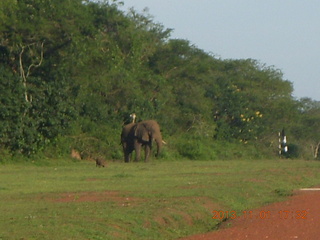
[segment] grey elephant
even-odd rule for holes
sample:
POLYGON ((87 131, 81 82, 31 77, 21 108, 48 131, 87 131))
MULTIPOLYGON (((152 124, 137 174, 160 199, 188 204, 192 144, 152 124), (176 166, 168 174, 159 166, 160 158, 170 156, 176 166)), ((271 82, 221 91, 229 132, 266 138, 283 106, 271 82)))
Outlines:
POLYGON ((146 163, 149 160, 153 144, 153 141, 155 141, 157 145, 157 151, 156 156, 158 156, 161 150, 163 142, 159 124, 154 120, 148 120, 137 123, 131 123, 124 126, 122 130, 121 137, 121 143, 123 147, 124 156, 125 162, 129 162, 131 158, 132 152, 135 151, 136 155, 135 161, 139 161, 141 154, 141 148, 144 147, 145 149, 145 159, 146 163))
POLYGON ((123 148, 125 162, 130 162, 131 156, 134 149, 134 130, 133 130, 136 124, 137 123, 129 123, 123 127, 121 135, 121 144, 123 148))

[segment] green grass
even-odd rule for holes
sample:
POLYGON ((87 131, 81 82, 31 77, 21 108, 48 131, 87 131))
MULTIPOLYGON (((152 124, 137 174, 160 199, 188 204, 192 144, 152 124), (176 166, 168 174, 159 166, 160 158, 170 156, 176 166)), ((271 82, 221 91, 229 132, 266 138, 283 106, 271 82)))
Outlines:
POLYGON ((173 239, 192 234, 216 229, 219 222, 211 218, 213 210, 236 211, 251 210, 257 207, 276 201, 284 200, 295 189, 312 186, 320 184, 320 162, 310 161, 277 160, 259 161, 195 161, 159 162, 155 160, 150 163, 110 163, 107 168, 96 168, 94 163, 88 162, 71 163, 54 161, 43 164, 34 164, 0 165, 0 240, 5 239, 125 239, 173 239))

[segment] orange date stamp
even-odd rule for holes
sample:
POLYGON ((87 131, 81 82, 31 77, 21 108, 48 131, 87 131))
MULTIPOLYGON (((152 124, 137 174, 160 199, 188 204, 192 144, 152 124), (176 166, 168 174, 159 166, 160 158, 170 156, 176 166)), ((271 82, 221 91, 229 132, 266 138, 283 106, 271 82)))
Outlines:
POLYGON ((237 218, 246 219, 270 219, 273 217, 277 217, 281 219, 307 219, 308 211, 306 210, 281 210, 277 211, 263 210, 250 211, 246 210, 241 212, 238 212, 233 210, 229 211, 216 210, 212 211, 212 215, 213 213, 212 219, 224 220, 231 219, 239 219, 237 218))

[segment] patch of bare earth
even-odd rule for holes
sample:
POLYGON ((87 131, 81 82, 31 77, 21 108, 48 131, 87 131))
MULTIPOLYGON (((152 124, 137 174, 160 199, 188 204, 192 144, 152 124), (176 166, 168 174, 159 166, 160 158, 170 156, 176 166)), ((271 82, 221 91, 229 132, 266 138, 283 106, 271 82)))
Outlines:
POLYGON ((121 206, 129 206, 145 201, 144 199, 129 196, 129 194, 122 193, 120 194, 119 192, 115 191, 105 191, 103 192, 79 192, 67 193, 63 193, 49 197, 46 198, 48 201, 64 203, 71 202, 115 202, 119 204, 121 206))
MULTIPOLYGON (((177 197, 179 198, 166 199, 158 200, 163 202, 167 202, 168 207, 164 208, 158 209, 153 220, 157 223, 162 226, 170 226, 170 227, 181 224, 190 226, 194 224, 194 221, 200 220, 204 217, 204 213, 195 213, 189 214, 183 209, 176 207, 176 204, 172 204, 172 202, 178 202, 184 206, 188 206, 188 203, 192 202, 199 206, 203 206, 206 210, 208 214, 211 214, 212 209, 220 209, 220 206, 212 201, 212 199, 205 197, 177 197), (174 216, 180 216, 180 220, 176 220, 174 216)), ((147 221, 145 224, 147 226, 151 224, 147 221)))
POLYGON ((320 191, 296 191, 293 196, 289 198, 284 202, 274 203, 255 210, 249 210, 246 212, 251 214, 243 215, 233 220, 229 219, 223 223, 218 231, 190 236, 180 240, 209 240, 213 239, 248 240, 259 240, 263 239, 274 240, 299 239, 304 240, 317 240, 320 236, 320 191))

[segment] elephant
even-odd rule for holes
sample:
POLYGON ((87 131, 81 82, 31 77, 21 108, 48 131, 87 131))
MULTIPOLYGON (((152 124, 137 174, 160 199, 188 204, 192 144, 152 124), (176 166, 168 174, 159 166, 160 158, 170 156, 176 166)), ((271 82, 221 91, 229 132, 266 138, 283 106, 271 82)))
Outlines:
POLYGON ((121 137, 121 143, 123 147, 125 162, 129 162, 133 151, 135 150, 136 154, 135 162, 140 160, 141 147, 145 147, 145 163, 149 160, 152 148, 153 142, 154 140, 157 145, 157 150, 156 157, 158 156, 161 150, 163 142, 159 124, 154 120, 147 120, 137 123, 131 123, 124 126, 122 130, 121 137))
POLYGON ((123 148, 125 162, 130 162, 130 160, 132 153, 134 149, 134 130, 133 130, 136 125, 137 124, 133 122, 128 124, 123 127, 121 135, 121 144, 123 148))

